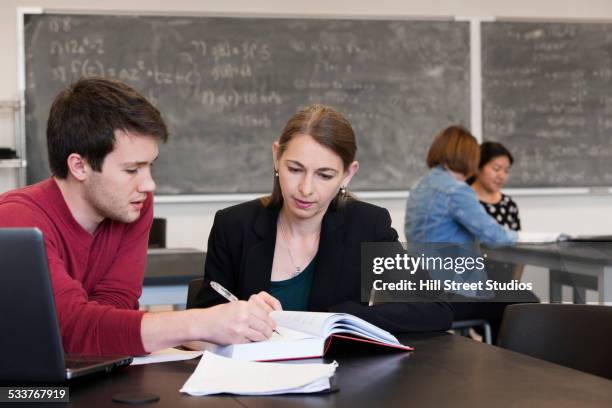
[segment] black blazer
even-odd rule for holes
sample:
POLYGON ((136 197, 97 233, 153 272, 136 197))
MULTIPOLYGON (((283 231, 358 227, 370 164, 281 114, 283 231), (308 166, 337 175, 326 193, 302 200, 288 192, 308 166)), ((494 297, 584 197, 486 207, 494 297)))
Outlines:
MULTIPOLYGON (((398 242, 397 232, 391 227, 390 215, 386 209, 356 200, 349 200, 343 208, 329 208, 323 218, 315 271, 309 301, 309 310, 350 313, 392 332, 448 330, 452 320, 452 307, 447 303, 388 303, 370 306, 360 301, 360 255, 362 242, 398 242)), ((276 238, 276 230, 279 208, 265 208, 258 199, 217 211, 209 238, 205 267, 204 282, 195 302, 195 307, 206 307, 222 303, 226 301, 211 288, 209 282, 215 280, 241 299, 248 299, 250 295, 263 291, 269 291, 276 238)))

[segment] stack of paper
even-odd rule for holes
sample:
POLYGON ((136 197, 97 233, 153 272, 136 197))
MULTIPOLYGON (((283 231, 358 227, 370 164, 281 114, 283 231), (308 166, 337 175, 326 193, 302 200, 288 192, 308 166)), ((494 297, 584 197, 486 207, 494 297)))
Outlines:
POLYGON ((291 393, 307 393, 323 391, 330 389, 330 379, 334 374, 338 363, 326 364, 287 364, 250 362, 231 359, 206 351, 194 372, 183 386, 180 391, 195 396, 201 396, 222 393, 227 393, 243 395, 267 395, 291 393))

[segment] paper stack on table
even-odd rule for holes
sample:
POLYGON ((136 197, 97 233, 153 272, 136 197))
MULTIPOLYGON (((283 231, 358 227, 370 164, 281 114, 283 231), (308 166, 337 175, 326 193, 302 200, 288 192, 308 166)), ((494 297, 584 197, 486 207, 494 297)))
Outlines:
POLYGON ((194 372, 183 386, 180 391, 195 396, 201 396, 222 393, 227 393, 243 395, 267 395, 291 393, 309 393, 322 391, 330 389, 330 379, 334 374, 337 366, 336 362, 329 364, 290 364, 268 363, 241 361, 220 356, 206 350, 194 372))

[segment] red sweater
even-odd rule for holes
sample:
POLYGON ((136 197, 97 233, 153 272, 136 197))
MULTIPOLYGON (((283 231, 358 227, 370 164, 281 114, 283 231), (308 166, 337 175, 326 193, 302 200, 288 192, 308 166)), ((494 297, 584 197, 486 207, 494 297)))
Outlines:
POLYGON ((140 328, 143 312, 138 311, 138 299, 141 293, 147 253, 148 236, 153 217, 152 194, 148 197, 141 212, 141 216, 136 222, 128 224, 106 219, 101 223, 93 235, 82 228, 73 217, 55 181, 51 179, 0 195, 0 227, 37 227, 43 232, 56 307, 64 348, 67 353, 94 355, 140 355, 146 353, 143 347, 140 328))

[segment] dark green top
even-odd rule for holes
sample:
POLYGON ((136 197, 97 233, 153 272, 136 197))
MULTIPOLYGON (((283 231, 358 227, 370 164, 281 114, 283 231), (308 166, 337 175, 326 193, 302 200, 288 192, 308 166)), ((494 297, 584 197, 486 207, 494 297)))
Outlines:
POLYGON ((270 289, 269 293, 280 301, 284 310, 301 311, 308 311, 310 293, 316 264, 316 255, 306 268, 298 275, 286 280, 278 281, 272 281, 270 285, 270 289))

